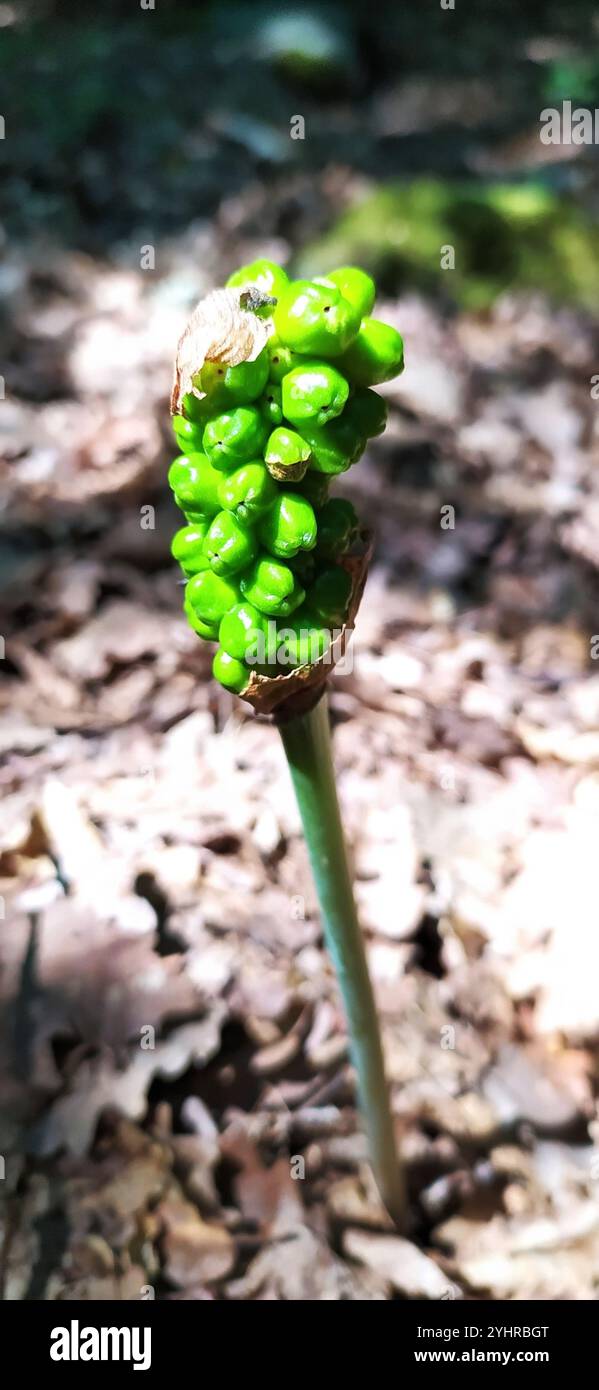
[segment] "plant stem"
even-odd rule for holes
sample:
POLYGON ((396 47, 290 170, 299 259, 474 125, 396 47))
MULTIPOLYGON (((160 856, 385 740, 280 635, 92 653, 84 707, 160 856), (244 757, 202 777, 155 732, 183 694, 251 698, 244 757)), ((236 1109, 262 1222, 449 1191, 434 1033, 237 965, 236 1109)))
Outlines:
POLYGON ((358 1078, 358 1090, 368 1137, 373 1168, 383 1202, 398 1228, 405 1225, 406 1205, 404 1180, 396 1148, 376 1010, 354 898, 336 790, 326 693, 308 713, 297 716, 279 726, 295 789, 321 909, 326 942, 336 969, 348 1021, 351 1054, 358 1078))

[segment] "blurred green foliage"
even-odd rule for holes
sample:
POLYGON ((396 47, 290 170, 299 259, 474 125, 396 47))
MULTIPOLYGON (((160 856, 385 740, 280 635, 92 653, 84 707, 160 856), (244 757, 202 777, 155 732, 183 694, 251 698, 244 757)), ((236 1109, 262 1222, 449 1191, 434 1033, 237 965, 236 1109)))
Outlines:
POLYGON ((569 100, 594 106, 599 100, 599 58, 594 54, 570 53, 566 52, 562 58, 556 58, 547 63, 543 87, 544 94, 548 104, 555 104, 565 100, 569 100))
POLYGON ((394 291, 403 285, 417 286, 427 292, 444 294, 470 310, 488 307, 500 292, 512 288, 545 291, 552 296, 591 307, 599 306, 599 260, 596 255, 598 224, 572 202, 539 183, 452 183, 428 177, 408 183, 397 181, 380 188, 343 214, 328 233, 301 251, 294 261, 293 272, 304 277, 339 264, 356 263, 368 270, 382 286, 394 291), (455 269, 441 269, 441 247, 452 246, 455 252, 455 269))

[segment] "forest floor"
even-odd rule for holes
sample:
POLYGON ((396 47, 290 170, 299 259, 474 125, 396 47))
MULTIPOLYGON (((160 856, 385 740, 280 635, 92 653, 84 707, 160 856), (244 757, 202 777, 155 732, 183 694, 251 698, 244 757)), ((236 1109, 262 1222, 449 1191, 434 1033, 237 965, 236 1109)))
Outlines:
POLYGON ((225 266, 204 223, 162 246, 152 275, 70 252, 7 257, 2 272, 10 304, 4 342, 17 388, 1 409, 9 433, 6 670, 1 698, 2 858, 2 1151, 6 1166, 1 1273, 3 1298, 85 1299, 382 1300, 394 1298, 588 1299, 596 1297, 599 1247, 597 1076, 599 951, 594 876, 599 810, 599 674, 595 674, 598 552, 597 416, 589 382, 598 363, 596 325, 539 298, 503 296, 489 314, 447 314, 414 293, 380 308, 406 335, 407 371, 387 389, 391 426, 339 486, 376 530, 376 552, 353 644, 353 671, 333 679, 331 701, 339 784, 412 1203, 408 1239, 393 1234, 373 1187, 356 1110, 339 997, 322 941, 299 824, 276 731, 209 680, 209 650, 187 629, 168 545, 177 517, 165 491, 171 352, 190 302, 238 260, 289 250, 282 240, 251 240, 237 201, 222 210, 232 238, 225 266))

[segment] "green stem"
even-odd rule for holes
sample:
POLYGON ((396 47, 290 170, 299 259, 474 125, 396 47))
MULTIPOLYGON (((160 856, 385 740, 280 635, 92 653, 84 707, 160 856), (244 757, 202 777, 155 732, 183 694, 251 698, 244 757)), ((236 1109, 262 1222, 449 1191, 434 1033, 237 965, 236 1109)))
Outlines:
POLYGON ((377 1017, 353 892, 336 790, 327 703, 325 694, 312 710, 279 726, 294 785, 320 904, 326 942, 336 968, 348 1022, 352 1060, 357 1074, 359 1095, 368 1137, 373 1168, 383 1201, 398 1228, 405 1224, 406 1207, 404 1181, 396 1148, 377 1017))

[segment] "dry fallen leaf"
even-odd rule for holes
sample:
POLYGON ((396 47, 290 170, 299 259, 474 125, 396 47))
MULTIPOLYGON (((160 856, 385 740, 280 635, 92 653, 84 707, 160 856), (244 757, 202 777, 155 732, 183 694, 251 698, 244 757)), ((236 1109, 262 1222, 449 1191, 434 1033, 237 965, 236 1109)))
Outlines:
POLYGON ((334 1255, 325 1242, 304 1226, 298 1225, 286 1231, 279 1242, 275 1239, 257 1255, 242 1278, 228 1285, 226 1292, 229 1299, 264 1301, 383 1301, 386 1297, 385 1286, 379 1277, 370 1271, 355 1270, 334 1255))
POLYGON ((183 1288, 192 1283, 210 1283, 223 1278, 230 1273, 235 1261, 235 1251, 232 1238, 225 1228, 213 1222, 204 1221, 195 1206, 176 1195, 172 1194, 158 1207, 158 1216, 164 1228, 165 1275, 175 1285, 183 1288))
POLYGON ((351 1229, 344 1232, 343 1245, 345 1253, 365 1265, 406 1297, 418 1299, 439 1299, 455 1297, 456 1292, 448 1278, 435 1262, 409 1241, 394 1235, 377 1234, 365 1230, 351 1229))
POLYGON ((206 361, 220 362, 232 365, 255 360, 266 344, 268 333, 268 324, 243 307, 241 302, 247 295, 247 288, 216 289, 200 300, 193 312, 178 343, 175 366, 175 374, 171 400, 171 413, 180 413, 184 396, 193 390, 193 377, 197 375, 206 361))
POLYGON ((145 1114, 147 1092, 154 1076, 179 1077, 190 1064, 204 1065, 218 1049, 222 1023, 226 1014, 226 1006, 218 1003, 203 1020, 180 1027, 153 1049, 137 1052, 124 1070, 117 1070, 112 1059, 104 1057, 97 1061, 81 1063, 72 1086, 39 1123, 31 1135, 31 1150, 42 1155, 64 1148, 75 1154, 84 1154, 91 1143, 98 1118, 104 1110, 117 1111, 137 1121, 145 1114))
POLYGON ((523 1300, 595 1299, 597 1295, 597 1262, 599 1255, 599 1213, 595 1200, 581 1201, 570 1201, 564 1212, 541 1216, 511 1217, 495 1216, 490 1221, 469 1220, 459 1216, 450 1219, 436 1230, 435 1236, 444 1246, 453 1250, 450 1262, 457 1275, 473 1292, 481 1294, 492 1290, 495 1297, 523 1300))

